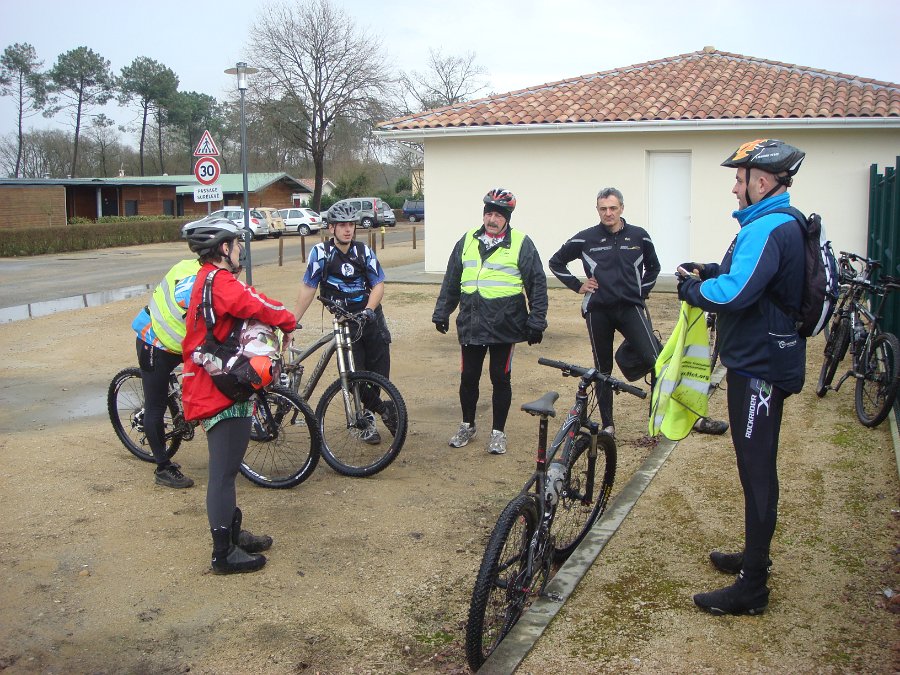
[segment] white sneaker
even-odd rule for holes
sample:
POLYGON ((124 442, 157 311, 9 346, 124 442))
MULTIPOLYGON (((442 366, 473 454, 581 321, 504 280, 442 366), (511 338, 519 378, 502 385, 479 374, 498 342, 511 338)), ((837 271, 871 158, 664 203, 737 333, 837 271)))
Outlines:
POLYGON ((467 445, 470 440, 476 436, 476 428, 468 423, 462 422, 458 430, 450 440, 449 445, 450 447, 459 448, 467 445))
POLYGON ((497 455, 506 453, 507 447, 507 437, 504 432, 496 430, 492 430, 490 439, 486 450, 491 454, 497 454, 497 455))

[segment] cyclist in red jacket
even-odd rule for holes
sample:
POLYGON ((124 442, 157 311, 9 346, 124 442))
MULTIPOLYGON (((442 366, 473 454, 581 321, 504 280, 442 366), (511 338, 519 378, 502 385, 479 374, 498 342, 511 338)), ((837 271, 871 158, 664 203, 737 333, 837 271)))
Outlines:
POLYGON ((266 557, 258 554, 272 546, 272 537, 254 535, 241 529, 242 514, 236 503, 235 479, 249 443, 251 427, 252 401, 235 402, 220 391, 204 368, 192 361, 191 354, 205 340, 207 329, 200 307, 204 284, 208 275, 220 269, 228 270, 231 274, 216 274, 212 284, 212 301, 216 322, 213 330, 216 338, 222 341, 232 332, 236 321, 253 318, 277 327, 289 334, 296 328, 295 316, 279 302, 270 299, 236 278, 241 271, 240 256, 243 249, 241 228, 227 219, 215 218, 189 224, 184 230, 190 249, 199 255, 201 266, 192 290, 186 325, 187 332, 182 343, 184 359, 183 397, 185 416, 188 420, 200 420, 207 434, 209 454, 209 480, 207 494, 207 511, 213 541, 212 568, 215 574, 256 571, 266 563, 266 557))

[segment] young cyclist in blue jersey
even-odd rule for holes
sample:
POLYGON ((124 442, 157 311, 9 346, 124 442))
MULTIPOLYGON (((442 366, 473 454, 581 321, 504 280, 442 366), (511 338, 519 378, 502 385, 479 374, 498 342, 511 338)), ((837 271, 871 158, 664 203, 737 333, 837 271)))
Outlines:
MULTIPOLYGON (((299 323, 314 299, 317 289, 323 297, 342 301, 350 312, 358 313, 365 322, 360 337, 353 344, 353 356, 356 369, 370 371, 390 378, 390 335, 381 305, 384 294, 384 272, 373 251, 363 243, 355 240, 355 213, 349 205, 337 204, 328 211, 329 228, 332 238, 313 247, 309 255, 307 267, 297 297, 295 314, 299 323)), ((389 431, 396 430, 396 411, 391 401, 381 401, 380 392, 374 391, 363 402, 369 410, 380 415, 389 431)), ((381 442, 379 431, 372 425, 361 438, 366 442, 375 445, 381 442)))

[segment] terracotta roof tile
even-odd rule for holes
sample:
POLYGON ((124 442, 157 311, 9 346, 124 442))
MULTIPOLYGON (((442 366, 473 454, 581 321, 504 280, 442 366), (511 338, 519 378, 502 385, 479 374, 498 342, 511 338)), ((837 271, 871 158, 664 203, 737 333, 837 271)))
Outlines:
POLYGON ((661 120, 708 120, 742 118, 803 118, 900 117, 900 85, 851 75, 712 50, 696 52, 546 84, 390 120, 379 125, 383 130, 402 130, 504 125, 535 125, 556 123, 661 120))

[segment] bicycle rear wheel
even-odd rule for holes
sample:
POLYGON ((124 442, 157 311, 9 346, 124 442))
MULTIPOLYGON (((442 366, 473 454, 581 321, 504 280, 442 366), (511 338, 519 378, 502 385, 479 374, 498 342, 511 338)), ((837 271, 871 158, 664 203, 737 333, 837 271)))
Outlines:
POLYGON ((529 605, 539 594, 545 585, 548 566, 543 565, 541 560, 529 560, 529 548, 539 525, 539 506, 534 494, 520 494, 507 505, 501 514, 487 544, 472 595, 466 629, 466 657, 471 670, 477 671, 518 620, 529 605))
MULTIPOLYGON (((144 428, 144 395, 140 371, 136 366, 122 370, 114 376, 109 386, 107 400, 109 417, 116 435, 123 444, 133 455, 146 462, 156 462, 147 440, 144 428)), ((175 421, 179 412, 175 404, 169 399, 163 420, 166 452, 169 459, 175 454, 182 441, 182 433, 175 433, 175 421)))
POLYGON ((343 389, 341 379, 336 380, 325 391, 316 409, 316 414, 322 441, 322 455, 331 468, 340 474, 352 477, 369 477, 386 468, 398 455, 405 441, 408 425, 407 409, 399 391, 386 377, 369 371, 347 373, 347 390, 343 389), (384 405, 393 406, 393 415, 382 407, 378 412, 367 408, 366 404, 374 406, 380 400, 384 405))
POLYGON ((849 320, 843 320, 836 327, 832 329, 826 341, 824 352, 824 360, 821 368, 816 390, 816 395, 821 398, 826 394, 833 379, 839 364, 845 356, 849 345, 850 333, 849 320))
POLYGON ((253 418, 251 428, 251 440, 240 468, 241 473, 249 480, 259 486, 271 488, 290 488, 300 484, 312 474, 318 462, 320 451, 320 442, 315 417, 307 403, 293 392, 283 387, 276 386, 255 397, 253 418))
POLYGON ((554 562, 562 562, 572 553, 588 532, 606 507, 615 477, 617 457, 615 440, 609 434, 598 434, 597 457, 592 461, 589 455, 591 435, 581 430, 574 439, 569 467, 556 509, 551 530, 555 539, 554 562))
POLYGON ((864 426, 875 427, 886 418, 896 399, 900 382, 900 344, 897 337, 890 333, 881 333, 874 338, 860 359, 860 376, 856 381, 855 405, 858 418, 864 426))

